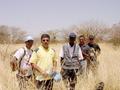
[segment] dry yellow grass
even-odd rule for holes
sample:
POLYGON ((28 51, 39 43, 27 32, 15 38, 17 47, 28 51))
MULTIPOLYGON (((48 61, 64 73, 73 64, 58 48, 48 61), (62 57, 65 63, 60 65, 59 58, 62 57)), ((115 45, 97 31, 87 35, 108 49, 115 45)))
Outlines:
MULTIPOLYGON (((90 73, 88 76, 88 79, 86 79, 78 77, 78 83, 76 87, 76 90, 94 90, 95 84, 99 82, 99 81, 103 81, 105 84, 105 89, 103 90, 120 90, 120 59, 120 48, 116 49, 114 49, 111 45, 107 44, 100 44, 100 46, 102 50, 101 54, 98 59, 100 63, 98 71, 98 75, 96 77, 90 73)), ((18 48, 22 46, 23 45, 19 45, 15 44, 17 45, 0 45, 0 76, 0 90, 18 90, 18 87, 15 76, 15 72, 11 72, 9 64, 10 57, 9 56, 11 52, 18 48)), ((65 88, 63 83, 62 81, 60 82, 58 84, 58 82, 54 84, 54 90, 65 90, 65 88)), ((57 55, 59 55, 60 47, 61 49, 62 44, 52 44, 51 46, 57 51, 57 55)), ((60 69, 60 66, 58 66, 58 69, 60 69)))

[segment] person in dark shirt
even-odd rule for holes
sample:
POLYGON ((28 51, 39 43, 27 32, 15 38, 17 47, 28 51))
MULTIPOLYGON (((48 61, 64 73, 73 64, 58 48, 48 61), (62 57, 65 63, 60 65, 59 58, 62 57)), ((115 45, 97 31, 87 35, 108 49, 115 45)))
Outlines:
POLYGON ((91 70, 94 74, 94 76, 97 72, 98 65, 99 63, 97 59, 97 57, 101 52, 100 46, 95 42, 95 36, 91 35, 89 35, 88 40, 88 44, 87 44, 90 48, 90 59, 91 59, 89 63, 88 64, 88 68, 91 69, 91 70))
MULTIPOLYGON (((97 77, 97 71, 99 63, 97 59, 98 54, 99 56, 101 52, 101 49, 99 45, 95 42, 95 36, 91 35, 89 35, 88 41, 88 45, 91 49, 91 50, 95 51, 96 59, 97 60, 93 60, 92 62, 92 66, 90 63, 89 67, 92 67, 92 70, 95 76, 96 75, 97 77)), ((104 88, 104 82, 101 82, 101 81, 96 85, 95 89, 96 88, 95 90, 103 90, 104 88)))
POLYGON ((99 45, 96 43, 95 42, 95 36, 91 35, 89 35, 88 44, 89 47, 94 48, 95 51, 97 55, 100 54, 101 50, 99 45))

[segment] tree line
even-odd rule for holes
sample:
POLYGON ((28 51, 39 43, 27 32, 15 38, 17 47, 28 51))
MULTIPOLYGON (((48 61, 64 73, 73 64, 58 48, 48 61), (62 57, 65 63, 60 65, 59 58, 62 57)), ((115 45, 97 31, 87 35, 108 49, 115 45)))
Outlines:
MULTIPOLYGON (((95 36, 97 41, 100 42, 107 42, 111 43, 115 45, 120 45, 120 23, 115 24, 111 26, 109 26, 95 22, 87 22, 89 23, 85 23, 80 25, 74 25, 66 29, 59 29, 49 30, 45 32, 43 32, 41 31, 39 35, 35 37, 35 41, 41 40, 40 39, 40 37, 42 33, 48 33, 51 37, 51 42, 57 43, 62 42, 63 42, 67 41, 67 37, 70 32, 76 32, 78 36, 82 34, 84 34, 86 37, 91 34, 95 36)), ((4 44, 5 43, 22 43, 23 41, 23 37, 28 33, 19 28, 15 27, 9 27, 5 25, 0 25, 0 43, 4 44)))

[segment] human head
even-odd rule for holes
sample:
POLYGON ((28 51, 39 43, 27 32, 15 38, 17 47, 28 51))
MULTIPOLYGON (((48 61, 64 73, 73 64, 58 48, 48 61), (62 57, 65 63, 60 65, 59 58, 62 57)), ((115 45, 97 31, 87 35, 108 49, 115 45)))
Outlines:
POLYGON ((88 40, 89 38, 89 43, 93 44, 94 42, 95 36, 93 35, 89 35, 88 40))
POLYGON ((47 34, 42 34, 41 39, 42 46, 46 49, 48 49, 50 40, 50 36, 47 34))
POLYGON ((84 45, 85 43, 85 36, 84 35, 80 35, 79 38, 79 44, 84 45))
POLYGON ((75 45, 74 44, 76 40, 76 34, 72 32, 72 33, 69 34, 69 42, 71 45, 75 45))
POLYGON ((32 47, 33 43, 34 42, 33 37, 30 36, 26 36, 24 40, 25 43, 27 48, 30 49, 32 47))

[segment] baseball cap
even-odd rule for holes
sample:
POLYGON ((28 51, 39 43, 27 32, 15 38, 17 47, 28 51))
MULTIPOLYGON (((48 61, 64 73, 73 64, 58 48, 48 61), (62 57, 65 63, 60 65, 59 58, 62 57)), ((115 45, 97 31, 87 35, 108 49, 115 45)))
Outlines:
POLYGON ((71 37, 75 38, 76 36, 77 35, 73 32, 72 31, 69 35, 69 37, 71 37))
POLYGON ((33 37, 31 36, 26 36, 24 39, 25 42, 31 40, 33 40, 33 37))

